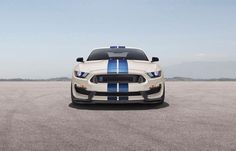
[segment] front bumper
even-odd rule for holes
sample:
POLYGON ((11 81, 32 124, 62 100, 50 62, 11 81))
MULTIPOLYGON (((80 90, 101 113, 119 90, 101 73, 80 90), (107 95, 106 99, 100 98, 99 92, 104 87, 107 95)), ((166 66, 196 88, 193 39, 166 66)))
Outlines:
POLYGON ((127 104, 131 103, 144 104, 148 104, 161 103, 164 99, 164 84, 159 84, 159 86, 151 89, 147 91, 127 92, 105 92, 89 91, 84 88, 79 87, 75 84, 76 85, 72 85, 71 95, 74 103, 83 104, 95 104, 99 103, 104 104, 108 103, 111 104, 127 104), (96 100, 96 97, 106 97, 104 98, 111 97, 116 97, 120 99, 118 100, 96 100), (73 91, 80 95, 86 96, 86 98, 77 98, 73 95, 73 91), (151 98, 147 96, 157 95, 155 94, 157 94, 161 94, 161 96, 157 98, 151 98), (138 98, 140 99, 134 99, 130 100, 126 98, 130 98, 132 98, 130 97, 138 98), (125 99, 121 99, 124 98, 125 98, 125 99))
POLYGON ((162 76, 158 78, 149 78, 144 72, 143 74, 139 72, 132 72, 128 74, 132 74, 143 75, 144 78, 145 76, 146 81, 142 83, 128 83, 128 87, 126 91, 122 91, 118 83, 117 91, 111 93, 108 89, 108 84, 106 83, 92 83, 90 80, 94 75, 99 74, 106 74, 99 71, 99 73, 92 73, 85 79, 77 78, 74 76, 72 77, 71 94, 73 102, 78 103, 90 103, 88 104, 95 103, 117 103, 115 104, 124 103, 155 103, 162 102, 163 100, 164 93, 165 89, 164 81, 164 77, 162 76))

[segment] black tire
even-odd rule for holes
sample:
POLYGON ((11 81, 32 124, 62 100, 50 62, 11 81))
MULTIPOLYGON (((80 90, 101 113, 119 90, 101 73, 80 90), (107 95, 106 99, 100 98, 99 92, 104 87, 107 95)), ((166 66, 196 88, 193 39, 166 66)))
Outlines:
POLYGON ((161 98, 160 104, 163 104, 165 100, 165 88, 164 86, 163 94, 161 98))
POLYGON ((71 98, 72 104, 76 104, 75 99, 73 95, 72 84, 71 85, 71 98))
POLYGON ((163 94, 159 100, 156 104, 159 105, 163 104, 165 100, 165 86, 164 84, 163 94))

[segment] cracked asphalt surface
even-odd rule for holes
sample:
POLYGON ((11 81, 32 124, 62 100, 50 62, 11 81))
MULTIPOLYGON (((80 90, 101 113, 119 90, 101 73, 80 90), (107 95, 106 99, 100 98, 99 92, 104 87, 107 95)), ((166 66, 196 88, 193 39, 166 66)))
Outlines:
POLYGON ((83 105, 75 106, 70 103, 70 82, 0 82, 0 151, 19 150, 30 151, 28 150, 43 151, 47 150, 54 151, 63 151, 94 150, 98 151, 125 150, 177 150, 181 151, 198 150, 236 150, 236 82, 166 82, 166 103, 158 106, 152 105, 83 105))

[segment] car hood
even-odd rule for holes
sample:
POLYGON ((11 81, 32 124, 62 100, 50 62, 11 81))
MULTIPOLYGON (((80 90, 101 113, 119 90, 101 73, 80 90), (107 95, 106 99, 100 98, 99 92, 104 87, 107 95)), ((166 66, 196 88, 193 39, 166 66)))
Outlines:
MULTIPOLYGON (((98 72, 99 70, 104 72, 109 70, 108 68, 110 61, 108 60, 100 60, 96 61, 85 61, 84 63, 80 63, 74 67, 76 71, 88 72, 88 73, 97 71, 98 72)), ((161 70, 161 68, 157 63, 153 63, 149 61, 131 60, 127 60, 127 64, 126 64, 128 71, 132 71, 149 72, 157 71, 161 70)), ((117 65, 117 68, 120 68, 119 65, 117 65)), ((116 60, 115 60, 115 62, 120 62, 116 60)))

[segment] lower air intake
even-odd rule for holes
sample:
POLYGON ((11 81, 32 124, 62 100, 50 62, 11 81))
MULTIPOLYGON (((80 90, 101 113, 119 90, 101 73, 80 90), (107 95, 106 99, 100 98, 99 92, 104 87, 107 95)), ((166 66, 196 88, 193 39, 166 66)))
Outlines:
POLYGON ((129 75, 119 74, 112 74, 108 75, 98 75, 94 76, 91 80, 91 82, 96 83, 142 83, 146 81, 144 77, 140 75, 133 75, 127 74, 129 75))

